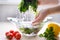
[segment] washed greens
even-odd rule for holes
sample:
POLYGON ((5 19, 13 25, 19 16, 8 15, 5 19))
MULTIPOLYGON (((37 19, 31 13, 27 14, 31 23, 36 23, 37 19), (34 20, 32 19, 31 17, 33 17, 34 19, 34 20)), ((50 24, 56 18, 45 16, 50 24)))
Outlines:
POLYGON ((22 12, 27 12, 25 11, 29 10, 29 6, 31 6, 31 7, 35 13, 37 9, 37 0, 21 0, 21 2, 18 6, 19 11, 22 12))
POLYGON ((22 28, 24 27, 18 29, 23 33, 28 34, 34 33, 35 35, 39 30, 39 28, 22 28))

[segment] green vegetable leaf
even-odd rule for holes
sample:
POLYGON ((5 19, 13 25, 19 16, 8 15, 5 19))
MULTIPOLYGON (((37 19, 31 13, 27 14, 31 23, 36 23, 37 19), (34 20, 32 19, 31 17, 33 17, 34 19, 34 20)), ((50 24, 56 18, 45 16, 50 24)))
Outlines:
POLYGON ((27 12, 25 11, 29 10, 29 6, 31 6, 34 12, 35 11, 36 13, 37 7, 37 0, 22 0, 20 4, 18 6, 19 11, 22 12, 27 12))
POLYGON ((57 40, 55 37, 53 30, 53 28, 51 26, 48 30, 48 27, 44 33, 39 35, 40 38, 41 36, 46 38, 46 40, 57 40))

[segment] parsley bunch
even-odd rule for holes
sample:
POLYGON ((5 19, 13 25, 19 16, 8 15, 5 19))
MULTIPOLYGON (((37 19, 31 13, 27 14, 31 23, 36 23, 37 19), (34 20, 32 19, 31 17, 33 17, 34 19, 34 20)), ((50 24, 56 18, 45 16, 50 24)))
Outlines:
POLYGON ((48 40, 57 40, 55 37, 53 30, 53 28, 51 26, 48 30, 48 27, 44 33, 39 35, 40 37, 44 37, 48 40))
POLYGON ((37 7, 37 0, 21 0, 21 2, 18 6, 18 8, 20 12, 24 12, 28 10, 29 8, 29 6, 31 6, 34 12, 35 11, 36 13, 37 7))

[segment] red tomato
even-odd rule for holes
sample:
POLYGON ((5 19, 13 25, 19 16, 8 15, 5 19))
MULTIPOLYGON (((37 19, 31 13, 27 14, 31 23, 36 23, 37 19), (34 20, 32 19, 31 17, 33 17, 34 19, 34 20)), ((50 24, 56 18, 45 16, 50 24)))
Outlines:
POLYGON ((6 35, 10 32, 6 32, 5 35, 8 36, 6 35))
POLYGON ((14 35, 15 33, 15 35, 20 32, 16 31, 15 31, 14 35))
POLYGON ((9 39, 7 40, 11 40, 13 39, 9 39))
POLYGON ((15 31, 13 30, 8 31, 11 33, 12 33, 15 31))
POLYGON ((6 35, 7 39, 12 39, 13 38, 13 34, 11 33, 9 33, 6 35))
POLYGON ((17 39, 15 40, 19 40, 21 39, 17 39))
POLYGON ((14 35, 12 36, 15 36, 15 32, 11 33, 14 35))
POLYGON ((16 39, 20 39, 21 38, 21 34, 17 33, 16 33, 15 37, 16 39))

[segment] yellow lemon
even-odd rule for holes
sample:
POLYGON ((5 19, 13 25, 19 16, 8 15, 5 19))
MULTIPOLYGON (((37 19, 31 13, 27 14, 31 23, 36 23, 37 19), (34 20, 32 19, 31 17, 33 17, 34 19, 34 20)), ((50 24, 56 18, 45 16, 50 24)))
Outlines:
POLYGON ((59 36, 58 35, 60 31, 60 29, 59 25, 58 25, 54 23, 50 23, 49 25, 48 23, 48 28, 53 27, 53 31, 55 35, 55 36, 59 36))

